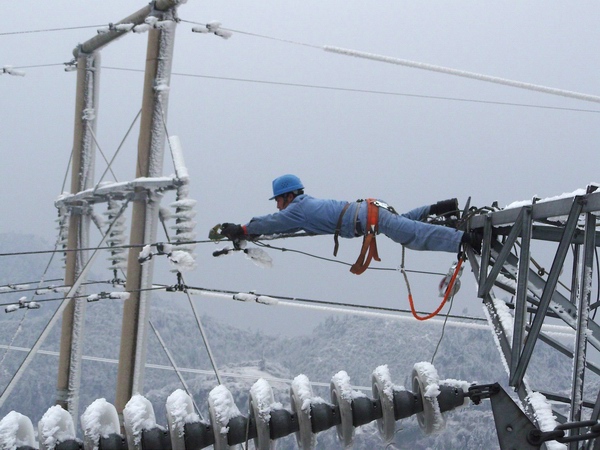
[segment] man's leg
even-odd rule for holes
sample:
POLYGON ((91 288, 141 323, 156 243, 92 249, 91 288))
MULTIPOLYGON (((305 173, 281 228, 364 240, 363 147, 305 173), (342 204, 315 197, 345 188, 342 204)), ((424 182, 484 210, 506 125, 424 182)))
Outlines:
MULTIPOLYGON (((379 232, 384 234, 396 242, 400 243, 413 250, 423 250, 453 252, 458 252, 463 232, 447 227, 430 224, 411 219, 403 215, 399 215, 393 214, 384 209, 379 209, 379 232)), ((417 212, 417 209, 410 212, 417 212)))

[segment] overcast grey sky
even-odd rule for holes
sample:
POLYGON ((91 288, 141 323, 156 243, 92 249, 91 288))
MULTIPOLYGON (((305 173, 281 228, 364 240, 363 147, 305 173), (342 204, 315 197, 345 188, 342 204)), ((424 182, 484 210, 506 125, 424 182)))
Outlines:
MULTIPOLYGON (((563 194, 597 181, 600 105, 326 52, 317 47, 330 45, 590 94, 600 94, 597 83, 600 63, 597 50, 599 7, 596 2, 377 1, 264 1, 259 5, 244 1, 190 0, 179 8, 169 107, 168 132, 180 137, 192 182, 192 197, 198 200, 197 233, 202 240, 214 224, 225 221, 240 222, 276 210, 270 194, 272 178, 291 171, 301 177, 310 195, 350 200, 379 196, 401 211, 454 196, 478 206, 563 194), (203 23, 213 20, 234 31, 230 40, 191 32, 192 22, 203 23)), ((33 233, 55 243, 55 199, 60 194, 72 146, 76 75, 56 66, 25 68, 26 77, 1 76, 0 232, 33 233)), ((272 270, 259 269, 238 254, 216 259, 210 255, 217 248, 211 244, 198 246, 198 269, 185 279, 190 285, 315 299, 407 308, 406 288, 399 272, 369 272, 357 278, 342 266, 294 254, 269 251, 276 263, 272 270)), ((39 33, 5 34, 13 32, 107 24, 118 21, 144 6, 145 2, 114 0, 91 2, 21 0, 11 5, 0 29, 0 65, 30 66, 59 64, 71 60, 73 47, 95 35, 95 28, 39 33)), ((140 108, 147 34, 129 34, 103 50, 97 140, 110 159, 140 108)), ((321 320, 324 314, 302 312, 202 298, 202 310, 240 326, 296 332, 321 320)), ((456 256, 449 254, 407 252, 407 268, 446 272, 456 256)), ((138 130, 137 126, 112 167, 119 181, 134 179, 138 130)), ((436 305, 438 277, 411 275, 418 307, 436 305)), ((276 244, 329 257, 334 246, 331 236, 280 242, 276 244)), ((379 267, 399 267, 401 247, 381 236, 379 267)), ((462 289, 453 312, 481 315, 480 303, 472 289, 462 289)), ((338 258, 349 262, 357 258, 360 240, 343 240, 338 258)), ((174 283, 174 275, 158 267, 155 282, 174 283)), ((96 163, 99 177, 105 167, 99 155, 96 163)), ((171 161, 165 159, 165 175, 173 172, 171 161)), ((109 275, 101 265, 95 271, 109 275)))

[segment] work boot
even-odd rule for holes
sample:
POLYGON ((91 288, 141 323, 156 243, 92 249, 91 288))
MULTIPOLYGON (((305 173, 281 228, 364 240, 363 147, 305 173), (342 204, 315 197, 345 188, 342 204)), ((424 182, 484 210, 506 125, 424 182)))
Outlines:
POLYGON ((429 213, 431 215, 442 216, 453 215, 458 216, 458 201, 455 197, 451 199, 443 200, 431 205, 429 213))
POLYGON ((475 231, 465 231, 461 239, 461 243, 469 245, 477 255, 481 255, 482 247, 483 233, 479 230, 475 231))

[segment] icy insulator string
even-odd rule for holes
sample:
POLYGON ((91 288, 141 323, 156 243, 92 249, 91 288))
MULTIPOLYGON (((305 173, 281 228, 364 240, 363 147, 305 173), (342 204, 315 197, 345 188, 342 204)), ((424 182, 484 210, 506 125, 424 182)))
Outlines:
MULTIPOLYGON (((58 226, 58 231, 57 248, 65 250, 68 246, 68 236, 69 214, 64 206, 58 209, 58 220, 57 218, 58 226)), ((61 260, 64 268, 66 264, 66 253, 63 253, 61 260)))
POLYGON ((598 103, 600 103, 600 97, 582 93, 512 80, 503 78, 455 69, 424 63, 364 52, 331 46, 323 46, 324 51, 350 56, 409 67, 437 72, 452 75, 498 84, 529 90, 581 100, 598 103))
POLYGON ((125 230, 126 232, 125 219, 123 215, 118 216, 121 208, 119 204, 112 199, 108 199, 107 211, 103 214, 107 217, 109 223, 113 223, 106 241, 109 247, 113 247, 111 250, 111 255, 108 259, 111 265, 108 269, 112 270, 126 269, 127 254, 124 245, 126 241, 125 230))

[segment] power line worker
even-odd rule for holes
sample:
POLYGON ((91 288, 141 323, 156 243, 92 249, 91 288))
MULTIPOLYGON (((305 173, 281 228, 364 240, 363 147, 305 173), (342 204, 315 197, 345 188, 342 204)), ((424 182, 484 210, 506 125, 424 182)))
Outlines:
MULTIPOLYGON (((337 254, 337 237, 352 238, 381 233, 410 249, 459 253, 461 243, 468 243, 478 252, 481 248, 481 234, 460 231, 450 227, 435 225, 423 221, 429 216, 459 216, 457 199, 444 200, 431 205, 422 206, 403 214, 398 214, 393 208, 382 201, 373 199, 360 200, 353 202, 314 198, 304 193, 304 186, 298 176, 286 174, 272 181, 273 195, 269 200, 276 200, 278 212, 253 218, 245 225, 226 223, 221 224, 221 234, 234 241, 254 236, 304 231, 315 235, 334 234, 336 244, 333 254, 337 254)), ((375 249, 374 257, 378 260, 375 249)))

